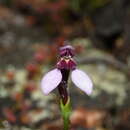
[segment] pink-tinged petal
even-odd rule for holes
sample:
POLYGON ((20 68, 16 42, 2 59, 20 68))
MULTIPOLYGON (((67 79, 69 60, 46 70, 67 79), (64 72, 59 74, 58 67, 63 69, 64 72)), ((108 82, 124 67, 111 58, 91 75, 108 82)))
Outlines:
POLYGON ((47 95, 48 94, 58 86, 62 79, 62 75, 60 71, 61 70, 55 69, 53 69, 53 70, 49 72, 46 74, 45 75, 41 81, 41 87, 44 94, 47 95))
POLYGON ((73 82, 76 86, 82 90, 87 94, 90 95, 92 92, 93 84, 91 80, 88 75, 84 72, 80 70, 76 69, 72 71, 71 77, 73 82))

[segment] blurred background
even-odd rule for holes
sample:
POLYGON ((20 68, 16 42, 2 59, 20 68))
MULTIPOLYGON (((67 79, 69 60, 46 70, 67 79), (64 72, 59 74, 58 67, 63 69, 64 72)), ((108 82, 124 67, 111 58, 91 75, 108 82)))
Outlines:
POLYGON ((55 67, 58 57, 58 48, 63 45, 65 40, 69 41, 69 44, 75 47, 76 54, 75 58, 78 64, 78 67, 85 71, 92 78, 94 85, 94 90, 91 96, 86 95, 78 89, 69 81, 69 87, 73 111, 71 118, 71 130, 130 130, 130 53, 130 5, 130 0, 0 0, 0 130, 62 130, 63 123, 61 118, 59 104, 59 96, 56 90, 47 96, 44 96, 41 91, 39 86, 42 76, 48 71, 55 67))

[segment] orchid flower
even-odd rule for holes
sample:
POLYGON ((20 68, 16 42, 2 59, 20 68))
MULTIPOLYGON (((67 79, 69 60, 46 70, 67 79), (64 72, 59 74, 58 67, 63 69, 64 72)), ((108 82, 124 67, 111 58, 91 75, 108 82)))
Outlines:
POLYGON ((81 70, 77 69, 77 65, 74 59, 73 60, 74 54, 74 49, 72 46, 68 45, 61 47, 59 52, 60 56, 60 58, 56 65, 56 68, 52 70, 46 74, 44 76, 41 81, 41 88, 44 94, 47 95, 53 90, 57 87, 58 87, 59 93, 61 97, 60 103, 62 116, 63 117, 64 125, 64 130, 69 130, 69 128, 70 120, 69 120, 71 113, 71 109, 70 102, 67 89, 69 75, 71 72, 71 77, 72 81, 75 85, 76 86, 86 93, 86 94, 90 95, 92 92, 92 90, 93 84, 91 80, 87 74, 81 70))
MULTIPOLYGON (((59 90, 64 91, 64 88, 66 87, 60 87, 64 85, 65 86, 67 86, 68 77, 70 72, 71 72, 71 77, 72 81, 75 85, 76 86, 86 93, 88 95, 90 95, 92 92, 93 84, 90 78, 86 73, 79 69, 77 69, 77 66, 75 60, 73 58, 75 54, 74 53, 74 48, 72 46, 68 45, 64 46, 59 49, 60 58, 56 66, 56 68, 45 74, 41 81, 41 88, 44 94, 47 95, 53 90, 54 90, 57 86, 59 90)), ((62 94, 63 92, 58 91, 62 94)), ((67 95, 66 91, 64 94, 66 93, 66 95, 67 95)))

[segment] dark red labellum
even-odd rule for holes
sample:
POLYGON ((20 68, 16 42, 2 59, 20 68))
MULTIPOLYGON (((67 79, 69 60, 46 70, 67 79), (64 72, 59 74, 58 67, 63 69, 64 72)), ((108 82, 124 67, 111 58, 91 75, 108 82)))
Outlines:
POLYGON ((61 69, 72 70, 76 69, 76 62, 73 60, 69 59, 67 60, 64 59, 60 60, 57 64, 57 68, 61 70, 61 69))

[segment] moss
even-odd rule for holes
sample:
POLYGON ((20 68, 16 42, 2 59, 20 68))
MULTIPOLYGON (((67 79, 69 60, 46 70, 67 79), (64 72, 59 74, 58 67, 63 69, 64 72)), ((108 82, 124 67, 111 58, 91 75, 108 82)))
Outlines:
POLYGON ((70 1, 70 5, 72 9, 72 10, 76 11, 78 13, 84 13, 85 10, 85 12, 88 11, 93 11, 98 8, 105 6, 109 1, 110 3, 110 0, 72 0, 70 1))

